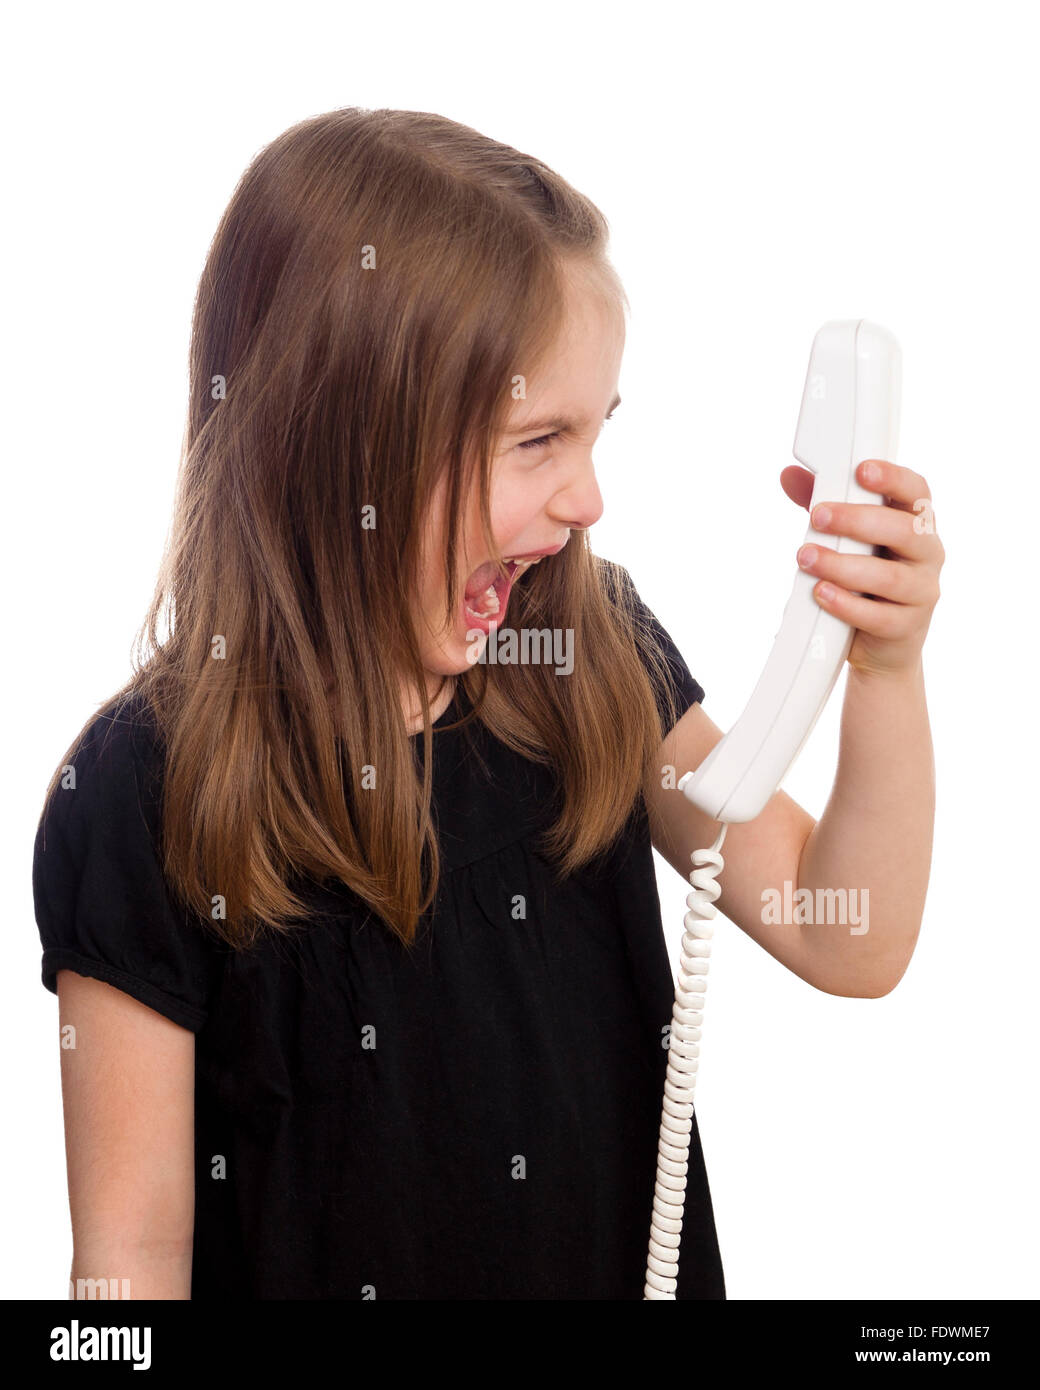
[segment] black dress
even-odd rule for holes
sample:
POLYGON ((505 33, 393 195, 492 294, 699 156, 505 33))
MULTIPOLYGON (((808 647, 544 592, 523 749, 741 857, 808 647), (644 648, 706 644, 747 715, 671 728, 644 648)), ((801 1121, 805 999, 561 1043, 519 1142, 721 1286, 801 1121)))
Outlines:
MULTIPOLYGON (((552 793, 551 773, 508 750, 479 724, 449 730, 465 703, 461 691, 434 727, 434 805, 443 859, 438 897, 410 954, 347 890, 314 890, 315 923, 240 954, 215 941, 172 902, 156 857, 162 758, 153 724, 136 705, 122 720, 96 719, 75 761, 76 789, 57 790, 36 834, 33 880, 44 984, 53 991, 61 967, 106 981, 196 1034, 196 1201, 192 1299, 642 1299, 673 982, 664 940, 645 806, 641 798, 607 859, 558 887, 533 843, 552 793)), ((677 1297, 724 1299, 724 1279, 698 1133, 694 1122, 677 1297)), ((683 711, 704 696, 668 635, 654 619, 654 632, 670 660, 683 711)))

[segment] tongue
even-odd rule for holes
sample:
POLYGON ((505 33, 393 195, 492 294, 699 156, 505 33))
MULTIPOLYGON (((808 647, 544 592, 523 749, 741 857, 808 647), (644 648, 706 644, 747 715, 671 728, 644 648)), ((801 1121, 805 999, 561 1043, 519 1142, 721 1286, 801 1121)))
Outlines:
POLYGON ((498 567, 492 562, 487 562, 476 570, 468 579, 463 595, 468 599, 482 595, 492 584, 498 576, 498 567))

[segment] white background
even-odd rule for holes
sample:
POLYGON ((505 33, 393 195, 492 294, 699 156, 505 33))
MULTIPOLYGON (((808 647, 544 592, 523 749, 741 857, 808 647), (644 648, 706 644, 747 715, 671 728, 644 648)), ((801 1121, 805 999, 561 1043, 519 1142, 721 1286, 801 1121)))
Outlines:
MULTIPOLYGON (((812 335, 826 319, 866 316, 890 327, 903 345, 904 398, 899 459, 928 478, 948 559, 925 659, 938 774, 938 813, 931 887, 918 949, 901 985, 881 1001, 837 999, 809 988, 724 921, 716 938, 697 1105, 731 1299, 1036 1298, 1036 1175, 1035 624, 1038 335, 1036 10, 1025 4, 592 4, 280 5, 63 6, 9 19, 11 63, 4 100, 10 206, 5 360, 8 795, 3 800, 9 943, 2 985, 9 1136, 0 1151, 5 1248, 0 1295, 64 1298, 70 1251, 60 1099, 56 1000, 41 987, 30 879, 32 841, 47 779, 81 723, 129 674, 129 647, 150 596, 169 517, 186 401, 186 359, 192 297, 209 241, 238 177, 258 148, 300 118, 343 105, 434 110, 545 159, 600 206, 612 224, 612 254, 633 305, 618 410, 596 453, 606 509, 593 548, 625 564, 707 690, 706 711, 725 729, 739 714, 768 652, 791 581, 806 518, 782 493, 812 335)), ((834 777, 841 685, 785 788, 818 817, 834 777)), ((658 860, 665 925, 674 944, 684 909, 684 880, 658 860)))

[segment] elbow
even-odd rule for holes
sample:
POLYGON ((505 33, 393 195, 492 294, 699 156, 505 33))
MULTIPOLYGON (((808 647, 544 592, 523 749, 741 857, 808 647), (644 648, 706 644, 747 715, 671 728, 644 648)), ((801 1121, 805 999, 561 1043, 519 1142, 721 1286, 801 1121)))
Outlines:
POLYGON ((906 960, 897 967, 883 970, 858 970, 854 976, 816 986, 826 992, 840 997, 864 999, 879 999, 891 994, 904 977, 910 960, 906 960))
POLYGON ((877 999, 885 997, 893 991, 899 982, 901 976, 889 981, 879 982, 859 983, 848 989, 841 991, 843 997, 867 999, 877 999))
POLYGON ((815 968, 803 977, 820 990, 841 998, 880 999, 892 993, 905 976, 915 949, 918 931, 916 926, 911 934, 886 932, 887 939, 859 937, 864 946, 871 939, 874 949, 865 948, 857 960, 858 950, 847 948, 824 955, 817 952, 814 959, 810 953, 810 965, 815 968))

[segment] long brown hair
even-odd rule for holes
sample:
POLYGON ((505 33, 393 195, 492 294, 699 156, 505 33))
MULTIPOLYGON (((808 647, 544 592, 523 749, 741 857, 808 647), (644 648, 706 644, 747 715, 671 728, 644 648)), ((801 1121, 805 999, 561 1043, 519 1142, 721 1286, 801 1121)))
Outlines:
MULTIPOLYGON (((478 486, 488 551, 499 560, 489 524, 489 470, 518 369, 533 373, 561 327, 564 267, 579 263, 607 272, 607 223, 595 206, 539 160, 432 113, 348 108, 299 122, 261 150, 240 179, 211 244, 195 301, 190 352, 190 402, 171 531, 150 609, 135 643, 133 677, 98 713, 140 697, 157 724, 164 751, 162 857, 168 884, 189 908, 209 920, 214 894, 224 898, 226 917, 212 924, 235 947, 307 915, 306 902, 287 885, 290 875, 344 882, 407 944, 436 892, 440 855, 431 815, 432 733, 423 667, 411 613, 424 517, 442 469, 447 468, 446 564, 448 614, 457 612, 456 547, 469 487, 478 486), (401 714, 401 674, 419 691, 424 719, 422 776, 401 714), (376 769, 378 792, 365 790, 366 769, 376 769)), ((636 641, 656 666, 615 568, 592 555, 587 532, 575 532, 564 551, 530 570, 512 591, 514 626, 573 630, 574 670, 563 680, 547 665, 476 664, 458 678, 472 711, 500 741, 556 772, 562 808, 542 848, 566 875, 610 845, 631 810, 660 742, 662 726, 636 641)))

